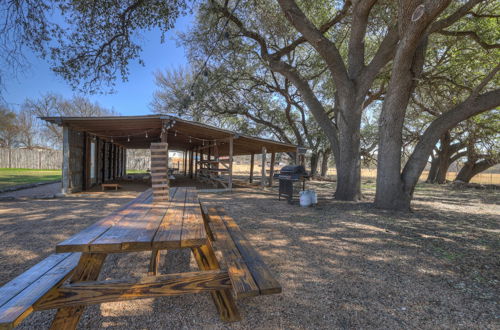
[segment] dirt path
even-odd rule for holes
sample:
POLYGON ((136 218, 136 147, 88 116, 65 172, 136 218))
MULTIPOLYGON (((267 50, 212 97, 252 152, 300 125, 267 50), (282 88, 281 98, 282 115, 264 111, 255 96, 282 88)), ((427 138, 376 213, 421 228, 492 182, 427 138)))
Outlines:
POLYGON ((0 193, 0 197, 12 197, 16 198, 29 197, 31 198, 35 196, 49 195, 53 195, 61 192, 61 182, 55 182, 57 183, 45 184, 37 187, 24 189, 19 190, 15 191, 0 193))
MULTIPOLYGON (((418 188, 414 213, 395 213, 373 209, 369 203, 346 203, 322 199, 317 208, 302 208, 277 201, 276 194, 247 189, 231 194, 214 194, 201 196, 206 202, 223 204, 233 216, 273 270, 283 287, 283 294, 245 299, 237 302, 244 320, 230 325, 219 322, 209 294, 201 294, 104 304, 87 308, 79 328, 90 329, 112 328, 117 329, 266 329, 405 328, 433 328, 494 329, 499 327, 499 281, 500 203, 499 193, 490 191, 453 191, 445 187, 425 186, 418 188)), ((131 196, 114 196, 96 198, 86 197, 53 200, 0 202, 0 284, 12 278, 52 251, 55 244, 131 199, 131 196)), ((102 274, 102 279, 136 276, 146 273, 149 256, 145 253, 109 256, 102 274)), ((164 253, 162 259, 162 272, 172 272, 197 269, 191 256, 185 253, 164 253)), ((36 312, 21 325, 22 329, 45 328, 50 324, 52 312, 36 312)), ((322 183, 313 184, 325 199, 331 192, 331 188, 322 183)))

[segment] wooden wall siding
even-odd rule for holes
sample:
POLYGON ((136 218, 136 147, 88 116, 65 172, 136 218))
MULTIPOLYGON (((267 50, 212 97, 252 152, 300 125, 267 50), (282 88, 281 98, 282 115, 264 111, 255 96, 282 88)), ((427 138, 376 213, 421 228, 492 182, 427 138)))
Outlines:
POLYGON ((82 176, 83 186, 83 190, 88 190, 90 187, 90 143, 88 134, 85 131, 83 134, 83 158, 82 163, 83 161, 82 168, 83 166, 82 176))
POLYGON ((98 138, 97 141, 97 155, 98 153, 97 162, 97 181, 98 183, 102 183, 104 179, 104 141, 98 138))
POLYGON ((104 165, 103 174, 103 181, 108 181, 109 175, 109 151, 110 143, 106 142, 104 142, 103 161, 103 167, 104 165))
POLYGON ((169 200, 169 182, 167 173, 168 165, 168 143, 151 143, 151 174, 152 180, 153 198, 153 202, 156 203, 169 200))
POLYGON ((63 172, 63 187, 65 192, 69 192, 73 193, 83 190, 83 173, 84 169, 83 165, 84 145, 84 134, 80 132, 74 131, 68 128, 64 130, 66 143, 65 148, 67 145, 67 163, 62 166, 67 168, 63 172))

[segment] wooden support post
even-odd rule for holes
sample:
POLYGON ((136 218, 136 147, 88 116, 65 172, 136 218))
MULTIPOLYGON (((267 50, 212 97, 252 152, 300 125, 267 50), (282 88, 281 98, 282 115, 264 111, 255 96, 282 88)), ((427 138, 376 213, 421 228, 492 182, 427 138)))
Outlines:
POLYGON ((229 168, 228 189, 232 192, 233 178, 233 137, 232 135, 229 139, 229 168))
POLYGON ((187 155, 188 151, 186 150, 184 150, 184 157, 183 168, 184 176, 188 175, 187 174, 187 155))
MULTIPOLYGON (((82 253, 79 263, 75 269, 69 283, 73 283, 83 281, 95 281, 98 277, 107 254, 93 253, 82 253)), ((58 309, 51 325, 51 329, 76 329, 81 316, 83 314, 85 306, 80 306, 66 307, 58 309)))
MULTIPOLYGON (((241 320, 240 315, 230 289, 220 290, 211 292, 211 296, 222 320, 228 322, 235 322, 241 320)), ((196 248, 192 248, 192 251, 199 268, 202 270, 212 270, 221 269, 210 243, 196 248)))
POLYGON ((250 165, 250 173, 249 182, 252 183, 253 181, 254 164, 254 153, 251 154, 250 165))
POLYGON ((123 157, 124 175, 128 174, 127 173, 127 149, 126 150, 125 148, 123 157))
POLYGON ((193 155, 194 151, 192 148, 190 151, 189 169, 189 174, 191 179, 193 179, 193 155))
POLYGON ((158 275, 158 271, 160 260, 160 255, 161 257, 160 250, 156 249, 155 248, 152 252, 150 260, 150 263, 148 271, 148 275, 150 275, 154 276, 158 275))
POLYGON ((198 161, 199 151, 199 147, 196 148, 195 157, 195 167, 194 169, 195 171, 194 175, 196 179, 198 176, 198 165, 199 167, 198 161))
POLYGON ((265 187, 266 183, 266 154, 267 152, 265 147, 262 147, 262 160, 261 179, 261 183, 260 181, 261 187, 265 187))
POLYGON ((274 169, 275 157, 275 153, 274 151, 271 155, 270 173, 269 176, 269 187, 272 187, 273 183, 274 169))
MULTIPOLYGON (((63 152, 62 175, 62 194, 70 193, 71 186, 70 167, 70 131, 69 127, 65 126, 63 128, 63 152)), ((10 155, 10 148, 9 153, 10 155)), ((9 159, 10 161, 10 156, 9 159)))

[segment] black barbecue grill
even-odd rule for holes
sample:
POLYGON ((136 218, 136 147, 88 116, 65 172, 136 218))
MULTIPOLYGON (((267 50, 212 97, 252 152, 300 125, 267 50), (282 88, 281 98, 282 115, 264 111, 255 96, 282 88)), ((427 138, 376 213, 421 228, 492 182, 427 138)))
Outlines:
POLYGON ((305 190, 305 181, 310 178, 304 167, 300 165, 289 165, 283 167, 275 176, 279 181, 279 201, 281 198, 281 196, 286 196, 289 203, 292 203, 294 192, 294 187, 296 191, 300 190, 300 183, 302 183, 302 190, 305 190))

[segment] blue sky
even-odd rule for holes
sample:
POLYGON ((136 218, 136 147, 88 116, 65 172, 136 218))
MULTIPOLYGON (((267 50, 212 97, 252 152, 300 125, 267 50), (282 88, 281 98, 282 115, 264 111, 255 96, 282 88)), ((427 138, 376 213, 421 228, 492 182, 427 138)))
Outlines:
MULTIPOLYGON (((175 27, 166 34, 165 43, 161 44, 160 39, 161 33, 157 31, 150 31, 142 33, 143 39, 142 45, 143 49, 141 56, 145 63, 145 67, 135 61, 129 65, 130 73, 128 81, 124 82, 118 79, 114 88, 117 93, 104 95, 87 95, 88 98, 107 108, 113 109, 123 115, 143 115, 151 112, 149 106, 156 87, 154 81, 154 71, 176 68, 182 65, 187 65, 187 59, 184 49, 176 44, 175 39, 177 32, 186 32, 194 20, 194 16, 188 15, 177 20, 175 27)), ((61 78, 52 73, 47 62, 39 59, 33 54, 26 54, 31 66, 26 72, 20 73, 15 77, 11 77, 5 81, 4 99, 11 108, 18 108, 26 98, 37 98, 46 93, 53 92, 60 94, 68 98, 75 94, 67 83, 61 78)))

